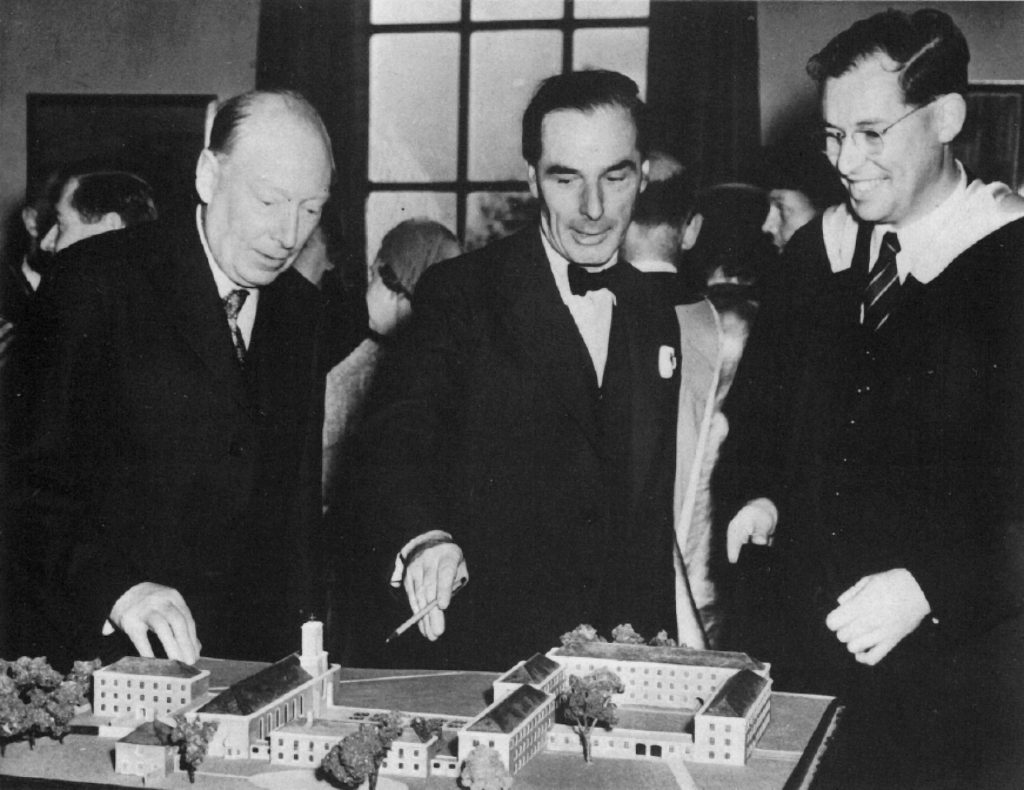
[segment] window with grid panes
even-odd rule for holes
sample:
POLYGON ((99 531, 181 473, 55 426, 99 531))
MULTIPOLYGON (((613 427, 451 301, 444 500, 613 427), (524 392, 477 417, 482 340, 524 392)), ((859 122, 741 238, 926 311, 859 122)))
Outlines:
POLYGON ((456 232, 466 249, 475 249, 520 227, 534 217, 535 207, 526 183, 526 167, 520 152, 522 114, 540 80, 557 73, 584 68, 605 68, 622 72, 637 82, 642 97, 646 94, 650 0, 370 0, 368 196, 366 210, 367 257, 372 260, 386 231, 405 219, 423 216, 440 222, 456 232))

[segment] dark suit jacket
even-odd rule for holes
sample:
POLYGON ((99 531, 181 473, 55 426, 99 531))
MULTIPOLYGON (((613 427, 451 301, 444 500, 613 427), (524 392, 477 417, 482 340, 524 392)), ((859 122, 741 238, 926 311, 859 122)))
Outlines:
POLYGON ((310 562, 321 553, 316 545, 323 382, 317 352, 321 300, 315 288, 291 270, 261 291, 245 373, 237 362, 222 306, 192 218, 171 225, 161 222, 88 240, 72 247, 39 297, 37 343, 29 352, 35 370, 30 439, 15 464, 14 520, 22 590, 40 618, 20 637, 33 651, 83 659, 112 644, 94 639, 117 596, 139 581, 154 581, 179 589, 192 609, 206 656, 275 659, 293 649, 310 594, 294 581, 314 582, 310 562))
MULTIPOLYGON (((780 519, 771 555, 783 621, 777 628, 773 672, 786 685, 838 694, 865 705, 879 750, 872 762, 886 770, 885 749, 902 749, 901 763, 912 766, 968 765, 996 728, 1019 733, 1023 715, 1019 660, 1022 637, 1020 614, 1024 597, 1024 337, 1024 220, 1017 220, 973 245, 926 286, 908 277, 895 312, 877 335, 859 325, 858 312, 866 277, 853 268, 833 275, 826 258, 820 220, 795 236, 786 251, 787 282, 765 303, 727 405, 733 442, 745 447, 731 465, 749 471, 746 498, 766 494, 779 505, 780 519), (931 605, 932 615, 874 668, 859 666, 823 624, 837 597, 862 576, 895 568, 909 569, 931 605)), ((772 614, 764 599, 755 617, 772 614)), ((911 786, 890 775, 891 786, 911 786)))
POLYGON ((34 290, 26 278, 22 269, 22 258, 4 262, 0 271, 0 316, 17 325, 24 321, 28 313, 28 307, 34 295, 34 290))
MULTIPOLYGON (((673 628, 671 501, 672 456, 678 373, 662 378, 657 367, 660 347, 679 348, 674 313, 656 298, 644 275, 628 267, 633 297, 620 296, 614 319, 627 329, 629 398, 627 480, 605 480, 599 429, 600 395, 591 359, 570 313, 559 296, 536 226, 481 250, 429 269, 418 285, 411 329, 394 356, 394 369, 381 371, 383 405, 367 425, 361 562, 387 567, 406 540, 433 528, 448 530, 466 554, 471 580, 448 610, 448 631, 439 642, 439 654, 424 653, 411 660, 495 669, 557 644, 558 636, 585 621, 606 632, 621 622, 632 621, 638 629, 673 628), (612 488, 620 490, 623 518, 613 518, 612 488)), ((383 661, 425 642, 418 633, 406 635, 383 661)), ((387 614, 390 629, 409 613, 404 602, 387 614)), ((370 597, 384 595, 382 581, 375 579, 370 597)))

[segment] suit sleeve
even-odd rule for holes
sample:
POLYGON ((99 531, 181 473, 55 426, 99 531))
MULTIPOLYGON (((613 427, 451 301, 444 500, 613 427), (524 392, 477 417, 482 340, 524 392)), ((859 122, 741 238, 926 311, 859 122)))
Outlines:
POLYGON ((418 284, 411 323, 394 348, 382 360, 377 384, 372 392, 368 415, 359 435, 362 479, 356 486, 361 521, 380 569, 390 575, 390 566, 399 550, 412 538, 432 530, 449 531, 446 450, 445 434, 453 429, 461 379, 473 335, 473 299, 460 275, 450 264, 429 268, 418 284))
POLYGON ((958 473, 934 497, 939 504, 908 551, 905 563, 927 598, 940 631, 952 641, 965 640, 1024 610, 1024 455, 1024 297, 1024 276, 1017 260, 1024 243, 1024 231, 1009 237, 1008 251, 977 267, 980 274, 969 280, 962 293, 977 326, 983 327, 987 338, 985 359, 976 359, 961 369, 961 382, 948 381, 949 389, 969 383, 975 390, 971 408, 963 411, 957 446, 949 448, 952 456, 946 460, 958 473), (950 500, 954 507, 940 506, 950 500))
POLYGON ((117 550, 95 552, 97 534, 103 527, 91 518, 90 506, 99 497, 106 461, 117 451, 117 396, 110 385, 115 365, 107 320, 111 314, 109 278, 101 277, 95 261, 70 253, 39 292, 20 367, 25 377, 26 423, 22 446, 12 462, 12 529, 17 550, 12 563, 37 614, 62 640, 78 644, 88 643, 90 634, 97 636, 106 616, 131 574, 117 550), (96 580, 86 595, 69 581, 78 576, 96 580))
POLYGON ((733 382, 723 406, 723 411, 728 420, 729 431, 722 447, 713 482, 719 520, 726 523, 746 503, 761 497, 768 498, 778 506, 785 492, 784 443, 779 439, 786 435, 786 427, 794 417, 794 392, 792 384, 802 356, 800 341, 804 335, 797 321, 803 312, 800 308, 801 301, 812 298, 811 290, 816 279, 813 269, 815 241, 820 245, 820 222, 814 222, 798 232, 788 244, 782 260, 762 285, 761 302, 733 382))

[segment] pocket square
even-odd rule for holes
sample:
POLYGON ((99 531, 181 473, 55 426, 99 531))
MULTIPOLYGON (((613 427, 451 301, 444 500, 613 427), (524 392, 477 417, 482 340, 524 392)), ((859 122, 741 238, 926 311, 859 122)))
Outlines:
POLYGON ((664 379, 671 378, 677 366, 677 360, 675 348, 666 345, 662 345, 659 350, 658 367, 660 376, 664 379))

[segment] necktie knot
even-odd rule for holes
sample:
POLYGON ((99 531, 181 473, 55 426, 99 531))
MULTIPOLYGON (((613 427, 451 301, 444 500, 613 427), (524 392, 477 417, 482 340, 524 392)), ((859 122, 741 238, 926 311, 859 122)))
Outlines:
POLYGON ((244 289, 237 289, 230 292, 223 300, 224 308, 229 321, 235 321, 237 318, 249 294, 248 290, 244 289))
POLYGON ((615 294, 617 289, 621 286, 621 264, 617 263, 607 268, 597 272, 591 272, 579 264, 570 263, 568 267, 568 277, 570 292, 574 295, 580 296, 585 295, 588 291, 606 289, 615 294))

